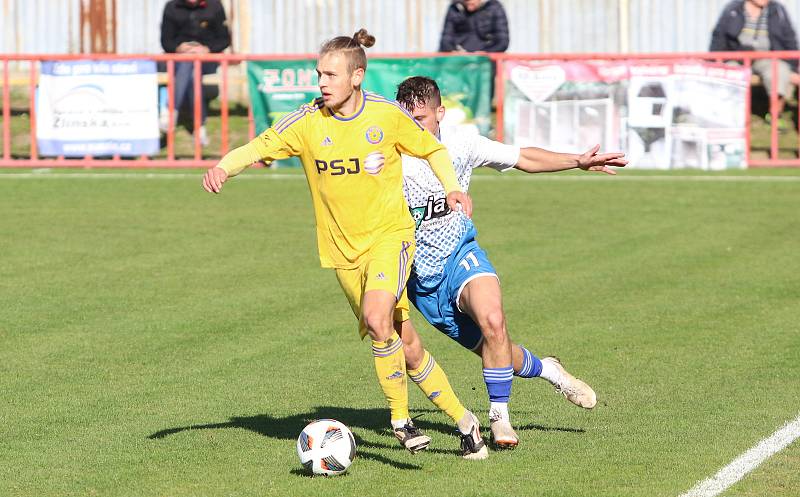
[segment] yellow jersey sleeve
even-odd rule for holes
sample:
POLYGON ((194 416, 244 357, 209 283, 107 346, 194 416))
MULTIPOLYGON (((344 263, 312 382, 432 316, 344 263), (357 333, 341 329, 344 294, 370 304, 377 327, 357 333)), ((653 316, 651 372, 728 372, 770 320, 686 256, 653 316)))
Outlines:
POLYGON ((397 128, 398 134, 397 147, 404 154, 425 159, 438 179, 442 184, 446 193, 462 190, 458 182, 451 159, 445 147, 429 132, 423 128, 407 114, 400 112, 398 116, 398 123, 397 128))
POLYGON ((220 161, 216 166, 226 171, 229 177, 234 176, 238 174, 247 167, 255 162, 260 160, 261 158, 257 149, 252 141, 246 144, 228 152, 220 161))
MULTIPOLYGON (((427 157, 428 164, 443 186, 446 194, 456 191, 463 191, 457 179, 451 157, 445 147, 434 152, 427 157)), ((426 133, 430 135, 427 131, 426 133)))
POLYGON ((277 160, 300 155, 304 149, 302 135, 304 124, 296 122, 304 117, 307 113, 297 114, 303 110, 304 105, 300 110, 290 114, 288 122, 286 117, 278 121, 271 127, 245 145, 231 151, 222 158, 217 166, 226 171, 229 176, 235 176, 255 162, 262 160, 267 163, 277 160), (297 118, 292 121, 292 115, 297 118))

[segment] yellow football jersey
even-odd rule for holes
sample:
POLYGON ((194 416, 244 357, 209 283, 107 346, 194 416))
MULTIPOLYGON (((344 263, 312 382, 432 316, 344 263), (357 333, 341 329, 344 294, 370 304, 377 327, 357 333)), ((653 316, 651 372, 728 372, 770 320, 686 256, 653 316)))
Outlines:
MULTIPOLYGON (((360 259, 383 234, 406 231, 409 240, 413 240, 414 224, 404 199, 400 153, 424 158, 447 150, 396 103, 376 94, 362 91, 360 107, 352 116, 333 115, 318 98, 285 116, 251 142, 263 160, 270 161, 299 155, 303 165, 309 186, 316 218, 318 247, 322 266, 347 269, 358 266, 360 259)), ((231 175, 238 174, 246 165, 230 164, 224 158, 219 165, 231 175)), ((451 164, 444 180, 458 186, 451 164)))

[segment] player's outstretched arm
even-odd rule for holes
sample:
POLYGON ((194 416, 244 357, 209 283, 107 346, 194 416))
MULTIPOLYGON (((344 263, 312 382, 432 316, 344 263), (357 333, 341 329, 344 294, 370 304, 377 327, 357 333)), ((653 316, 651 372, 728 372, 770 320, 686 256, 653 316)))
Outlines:
POLYGON ((223 185, 228 178, 236 175, 254 163, 263 159, 264 155, 258 149, 256 139, 227 153, 220 161, 217 165, 207 170, 203 178, 203 187, 207 192, 214 193, 220 193, 223 185))
MULTIPOLYGON (((291 121, 290 126, 283 129, 282 134, 278 134, 274 128, 269 128, 246 144, 232 150, 225 154, 216 166, 206 172, 202 185, 207 192, 219 193, 224 182, 229 178, 235 176, 256 162, 270 163, 275 160, 301 155, 304 141, 303 134, 308 121, 304 119, 291 121)), ((307 110, 309 106, 305 105, 299 110, 307 110)), ((307 112, 302 116, 308 116, 307 112)))
POLYGON ((624 167, 628 162, 624 157, 624 153, 619 152, 598 154, 600 147, 599 143, 581 155, 554 152, 536 147, 529 147, 520 149, 520 158, 515 167, 520 170, 529 173, 554 172, 577 168, 587 171, 595 171, 610 174, 617 174, 611 167, 624 167))

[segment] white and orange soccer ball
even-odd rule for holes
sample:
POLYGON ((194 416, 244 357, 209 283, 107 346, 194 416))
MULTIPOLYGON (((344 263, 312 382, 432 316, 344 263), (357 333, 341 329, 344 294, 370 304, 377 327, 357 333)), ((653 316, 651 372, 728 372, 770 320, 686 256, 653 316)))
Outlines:
POLYGON ((328 476, 337 475, 345 472, 351 464, 355 456, 356 447, 353 435, 345 425, 338 421, 330 419, 324 419, 311 422, 303 429, 297 441, 297 451, 301 463, 306 470, 316 475, 323 475, 328 476))

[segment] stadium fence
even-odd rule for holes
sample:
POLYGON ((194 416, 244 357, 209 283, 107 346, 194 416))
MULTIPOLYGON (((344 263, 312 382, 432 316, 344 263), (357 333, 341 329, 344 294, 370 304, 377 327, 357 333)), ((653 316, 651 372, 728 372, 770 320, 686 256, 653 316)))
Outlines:
MULTIPOLYGON (((205 55, 147 54, 72 54, 68 55, 34 54, 0 55, 3 70, 2 85, 2 152, 0 167, 59 167, 186 168, 209 167, 217 163, 218 157, 210 158, 204 156, 199 134, 195 134, 192 158, 177 157, 175 151, 175 126, 168 126, 165 137, 166 154, 164 159, 142 156, 133 160, 115 155, 108 157, 96 157, 89 155, 79 159, 62 157, 41 157, 37 147, 36 135, 38 66, 42 61, 91 61, 146 60, 162 62, 166 65, 167 109, 170 123, 174 122, 174 78, 176 62, 189 61, 194 64, 194 128, 198 129, 201 123, 202 74, 201 67, 203 62, 219 62, 218 78, 220 89, 220 153, 224 155, 230 148, 229 125, 231 66, 242 62, 255 61, 315 59, 317 54, 296 55, 210 54, 205 55), (12 154, 11 117, 11 77, 12 63, 16 72, 28 76, 23 83, 28 92, 29 134, 30 142, 28 155, 12 154)), ((544 63, 558 61, 677 61, 737 62, 749 69, 754 59, 768 59, 772 61, 772 87, 770 93, 770 152, 768 158, 751 158, 751 85, 748 85, 745 106, 746 163, 750 167, 763 167, 800 166, 800 158, 779 159, 779 144, 777 84, 778 60, 800 60, 800 51, 771 52, 716 52, 637 54, 485 54, 495 62, 496 131, 498 140, 503 141, 504 90, 503 65, 509 61, 532 61, 544 63)), ((381 57, 407 58, 442 56, 438 53, 381 54, 381 57)), ((251 104, 246 98, 248 110, 248 136, 251 140, 255 135, 255 126, 251 104)), ((800 155, 800 119, 798 119, 798 139, 797 150, 800 155)))

